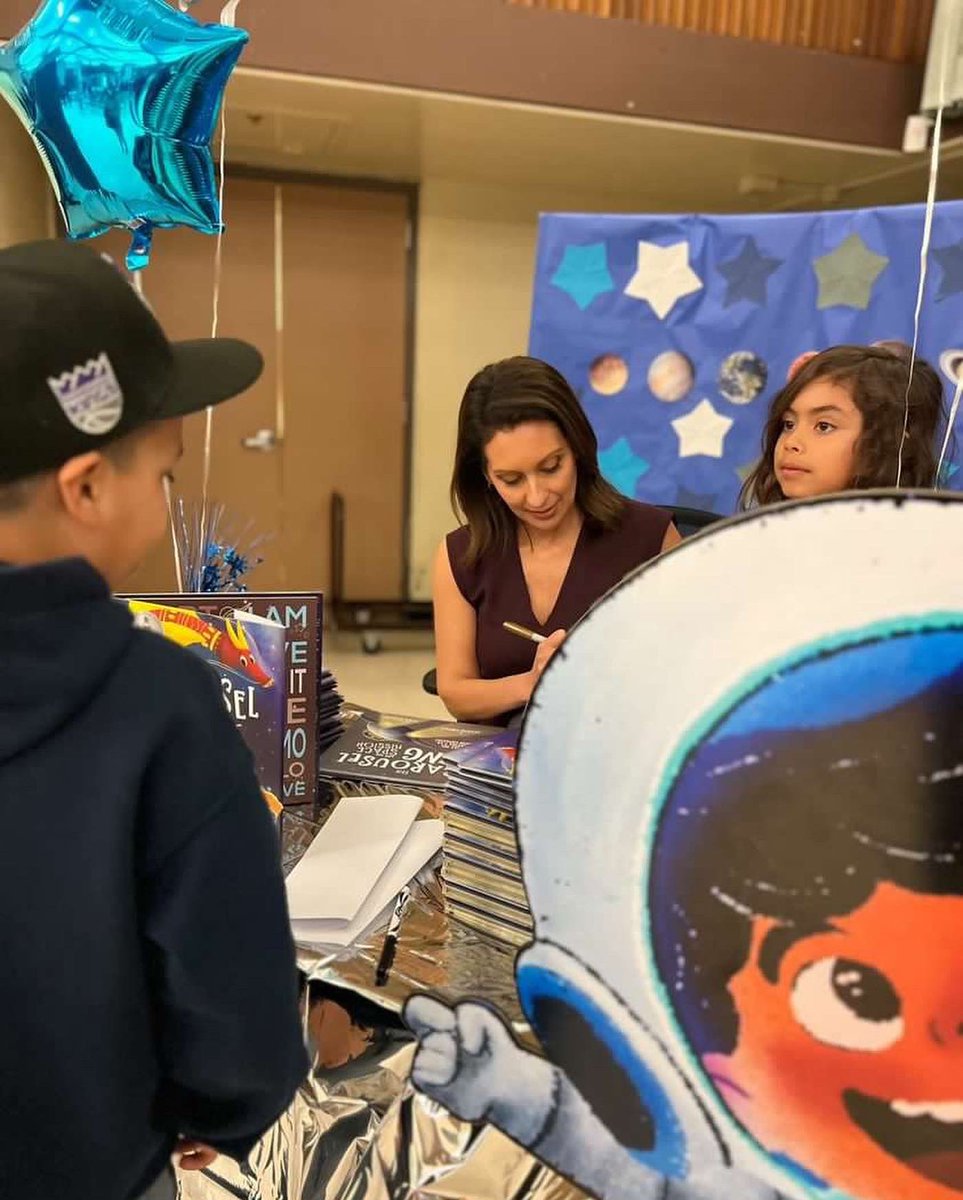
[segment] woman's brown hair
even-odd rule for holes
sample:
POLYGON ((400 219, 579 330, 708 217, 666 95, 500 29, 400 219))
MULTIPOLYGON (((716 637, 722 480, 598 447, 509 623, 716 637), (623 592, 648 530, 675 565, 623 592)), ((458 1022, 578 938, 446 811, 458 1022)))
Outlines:
POLYGON ((513 357, 484 367, 469 382, 460 406, 451 495, 453 508, 469 527, 469 543, 464 557, 469 565, 491 549, 507 550, 516 537, 517 520, 487 481, 485 447, 495 434, 531 421, 549 421, 556 425, 574 455, 576 470, 576 503, 587 523, 598 528, 610 529, 620 524, 626 500, 600 473, 596 435, 572 388, 558 371, 542 360, 526 357, 513 357))
POLYGON ((855 449, 855 470, 851 488, 895 487, 902 449, 901 487, 936 487, 936 438, 943 419, 944 395, 940 378, 930 365, 917 357, 909 379, 910 347, 890 341, 873 346, 842 345, 825 351, 808 360, 773 399, 763 437, 763 455, 743 485, 740 495, 740 509, 765 505, 785 499, 774 472, 775 447, 782 433, 784 415, 808 385, 823 378, 845 388, 863 417, 863 427, 855 449))

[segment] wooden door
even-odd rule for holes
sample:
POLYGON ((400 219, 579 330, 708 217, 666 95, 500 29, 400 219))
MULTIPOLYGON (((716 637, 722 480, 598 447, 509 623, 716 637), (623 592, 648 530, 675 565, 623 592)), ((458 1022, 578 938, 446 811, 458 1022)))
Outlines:
MULTIPOLYGON (((247 394, 214 409, 209 501, 226 505, 230 520, 226 531, 264 533, 263 564, 247 578, 250 588, 327 590, 329 583, 329 509, 332 490, 343 493, 347 505, 346 590, 350 597, 391 600, 403 596, 403 558, 407 447, 408 199, 405 193, 311 183, 295 183, 231 175, 227 181, 218 333, 253 341, 265 357, 265 374, 247 394)), ((189 231, 177 230, 157 233, 152 263, 144 275, 144 293, 172 339, 210 336, 212 324, 215 241, 189 231)), ((203 413, 186 421, 186 456, 178 472, 176 492, 195 508, 200 498, 205 422, 203 413)), ((172 548, 160 546, 127 585, 131 591, 174 590, 172 548)), ((102 247, 121 260, 128 240, 118 233, 103 240, 102 247)))
POLYGON ((327 577, 330 550, 328 515, 332 489, 344 495, 346 520, 345 594, 353 599, 400 599, 404 594, 404 505, 407 444, 408 199, 404 193, 290 183, 284 187, 283 227, 285 294, 284 370, 286 394, 284 544, 295 587, 312 587, 327 577))

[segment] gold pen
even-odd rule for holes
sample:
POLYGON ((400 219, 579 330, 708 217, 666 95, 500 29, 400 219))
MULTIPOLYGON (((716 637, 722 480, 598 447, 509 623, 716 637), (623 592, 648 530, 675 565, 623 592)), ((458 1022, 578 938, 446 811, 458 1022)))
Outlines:
POLYGON ((540 634, 521 625, 510 621, 504 621, 503 628, 509 632, 534 643, 539 644, 546 640, 545 636, 540 634))

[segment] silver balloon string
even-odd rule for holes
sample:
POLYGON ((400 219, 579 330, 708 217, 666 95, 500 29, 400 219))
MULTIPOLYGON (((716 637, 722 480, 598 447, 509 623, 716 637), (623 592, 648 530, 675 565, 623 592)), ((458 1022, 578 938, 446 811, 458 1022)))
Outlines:
POLYGON ((896 482, 897 489, 901 486, 905 444, 908 436, 910 409, 910 394, 918 349, 922 310, 927 274, 929 253, 938 182, 947 71, 949 39, 945 39, 942 53, 938 94, 939 100, 934 126, 923 234, 921 243, 919 283, 914 316, 914 331, 904 405, 904 419, 899 448, 896 482))
POLYGON ((936 478, 933 485, 939 487, 942 481, 943 473, 957 418, 963 393, 963 370, 958 375, 954 397, 949 412, 943 441, 936 471, 936 478))
MULTIPOLYGON (((169 477, 164 477, 163 484, 168 514, 175 573, 176 588, 179 592, 183 591, 184 586, 182 564, 175 523, 171 481, 169 477)), ((133 289, 147 308, 151 308, 144 289, 144 271, 139 269, 128 272, 129 281, 133 289)), ((110 256, 105 254, 103 257, 114 265, 110 256)))
POLYGON ((184 592, 184 578, 175 520, 170 478, 164 478, 164 487, 167 504, 174 562, 176 586, 178 592, 184 592))
MULTIPOLYGON (((226 164, 226 111, 222 105, 220 121, 218 190, 220 219, 215 248, 211 339, 216 338, 218 332, 222 271, 222 258, 224 223, 224 207, 226 164)), ((202 476, 202 521, 206 521, 208 505, 212 451, 214 406, 207 406, 205 413, 205 429, 202 476)), ((235 27, 236 15, 240 0, 228 0, 221 11, 220 22, 223 26, 235 27)), ((193 4, 194 0, 179 0, 183 12, 193 4)))

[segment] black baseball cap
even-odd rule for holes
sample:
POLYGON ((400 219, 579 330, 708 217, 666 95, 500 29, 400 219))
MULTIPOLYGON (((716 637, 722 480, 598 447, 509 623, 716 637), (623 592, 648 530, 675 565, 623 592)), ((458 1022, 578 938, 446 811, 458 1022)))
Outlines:
POLYGON ((148 423, 193 413, 242 393, 257 380, 264 364, 258 350, 245 342, 225 337, 171 343, 147 306, 117 267, 94 250, 65 241, 49 240, 0 249, 0 484, 59 467, 71 457, 99 448, 148 423))

